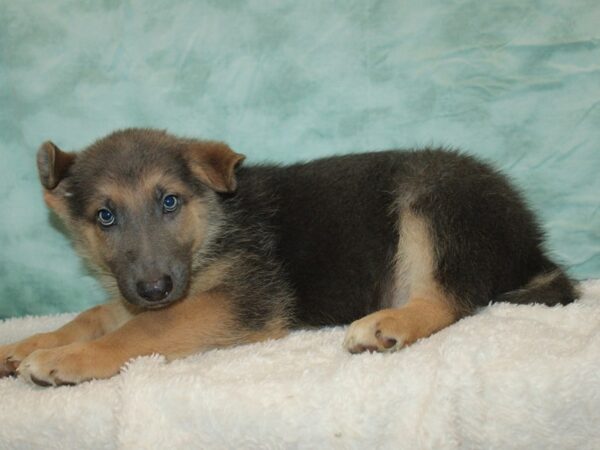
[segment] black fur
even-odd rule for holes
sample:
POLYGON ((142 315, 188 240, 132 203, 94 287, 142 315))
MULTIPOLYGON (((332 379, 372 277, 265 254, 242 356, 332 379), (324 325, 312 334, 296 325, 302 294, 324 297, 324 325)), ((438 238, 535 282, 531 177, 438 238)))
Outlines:
POLYGON ((269 166, 242 167, 238 172, 238 189, 235 194, 222 196, 220 202, 229 222, 227 226, 240 231, 224 241, 221 250, 245 248, 260 259, 277 262, 278 276, 283 276, 295 298, 293 319, 298 323, 316 325, 348 323, 380 308, 382 297, 390 282, 393 259, 398 242, 398 218, 404 208, 409 208, 430 224, 434 241, 436 280, 458 301, 457 308, 464 315, 493 300, 521 303, 540 302, 549 304, 568 303, 577 296, 571 280, 544 254, 543 233, 522 197, 501 174, 473 158, 456 152, 437 150, 379 152, 333 157, 287 167, 269 166), (553 283, 532 290, 525 287, 534 277, 559 270, 553 283), (261 247, 260 242, 269 242, 268 249, 261 247))
POLYGON ((394 153, 376 153, 327 159, 288 167, 265 166, 241 168, 238 172, 238 191, 222 203, 226 213, 243 218, 244 222, 237 225, 245 229, 250 225, 262 222, 270 233, 270 240, 275 243, 270 257, 279 261, 283 267, 283 273, 297 301, 294 306, 295 321, 312 325, 347 323, 376 309, 385 288, 385 283, 398 240, 394 218, 390 210, 394 197, 394 180, 385 174, 394 158, 394 153), (270 212, 265 218, 264 211, 270 212))

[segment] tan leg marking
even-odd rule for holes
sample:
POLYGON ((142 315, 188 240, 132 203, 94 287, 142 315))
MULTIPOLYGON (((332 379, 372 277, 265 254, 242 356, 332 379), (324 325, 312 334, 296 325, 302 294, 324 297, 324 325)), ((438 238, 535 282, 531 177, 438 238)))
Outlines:
POLYGON ((117 328, 130 319, 134 315, 120 301, 116 301, 95 307, 81 313, 74 319, 55 331, 36 334, 16 343, 0 346, 0 377, 13 374, 23 359, 38 349, 45 349, 63 346, 72 343, 93 340, 117 328))
POLYGON ((169 360, 184 357, 203 350, 282 337, 287 332, 284 323, 275 320, 263 330, 256 332, 244 330, 236 323, 235 318, 230 310, 227 297, 221 294, 205 293, 194 298, 190 298, 161 310, 142 312, 115 331, 93 341, 76 343, 62 347, 34 352, 20 364, 19 372, 24 378, 42 385, 72 384, 92 379, 108 378, 118 373, 121 367, 129 360, 135 357, 157 353, 163 355, 169 360))
POLYGON ((407 209, 401 214, 398 246, 395 259, 394 287, 391 291, 391 299, 387 299, 383 306, 397 308, 404 305, 412 298, 418 296, 422 297, 439 296, 439 292, 428 292, 437 287, 432 275, 432 270, 434 262, 434 254, 428 225, 426 221, 407 209))
POLYGON ((444 300, 417 298, 413 298, 403 308, 381 310, 366 316, 352 323, 347 332, 344 342, 344 347, 353 354, 367 351, 389 352, 398 350, 405 346, 410 344, 421 338, 427 337, 453 323, 456 319, 456 315, 452 307, 444 300))
POLYGON ((367 350, 384 352, 395 351, 420 339, 426 337, 456 321, 458 317, 453 299, 440 288, 433 275, 433 269, 435 260, 428 222, 408 209, 401 211, 398 249, 395 264, 395 285, 392 291, 392 299, 385 304, 392 307, 367 315, 351 324, 344 340, 344 347, 353 354, 367 350))

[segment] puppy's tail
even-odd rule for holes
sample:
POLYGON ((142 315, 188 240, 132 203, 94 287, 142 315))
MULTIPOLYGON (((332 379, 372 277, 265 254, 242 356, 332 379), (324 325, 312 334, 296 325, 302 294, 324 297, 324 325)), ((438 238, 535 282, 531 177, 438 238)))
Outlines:
POLYGON ((579 297, 580 293, 576 283, 568 277, 562 269, 554 265, 549 269, 533 277, 523 288, 505 293, 496 298, 495 301, 506 302, 517 304, 528 304, 537 303, 552 306, 559 304, 565 305, 570 303, 579 297))

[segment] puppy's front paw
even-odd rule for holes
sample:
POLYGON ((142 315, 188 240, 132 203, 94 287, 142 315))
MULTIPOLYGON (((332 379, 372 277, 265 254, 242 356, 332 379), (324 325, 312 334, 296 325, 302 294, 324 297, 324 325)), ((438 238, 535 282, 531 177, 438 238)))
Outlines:
POLYGON ((388 311, 383 310, 364 317, 352 323, 347 331, 343 344, 344 348, 351 353, 361 353, 365 351, 375 352, 392 352, 401 349, 408 342, 408 330, 403 329, 402 321, 400 321, 391 314, 387 314, 388 311))
POLYGON ((13 359, 13 354, 14 356, 16 344, 6 345, 0 346, 0 378, 8 376, 14 374, 17 365, 13 359))
POLYGON ((108 352, 91 343, 74 343, 66 346, 50 349, 44 349, 35 351, 22 361, 17 370, 18 374, 26 380, 41 386, 51 386, 72 385, 93 379, 108 378, 118 373, 121 366, 125 361, 120 361, 108 352))
POLYGON ((13 375, 21 362, 24 359, 33 352, 38 349, 54 347, 58 345, 58 339, 51 333, 41 333, 32 336, 22 341, 10 345, 0 346, 0 377, 13 375))

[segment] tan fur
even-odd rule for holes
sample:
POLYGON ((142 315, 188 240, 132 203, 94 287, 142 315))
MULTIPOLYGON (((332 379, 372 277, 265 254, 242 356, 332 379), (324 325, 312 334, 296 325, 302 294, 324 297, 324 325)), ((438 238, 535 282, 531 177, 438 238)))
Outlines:
POLYGON ((344 345, 352 354, 367 350, 374 351, 395 351, 435 332, 453 323, 458 316, 452 298, 440 288, 434 277, 433 254, 429 228, 426 221, 407 209, 401 214, 399 243, 395 263, 396 267, 392 298, 387 303, 391 308, 378 311, 354 322, 347 331, 344 345))
POLYGON ((556 270, 551 272, 542 274, 535 277, 527 284, 526 288, 537 288, 548 284, 561 275, 560 271, 556 270))
POLYGON ((97 266, 108 271, 108 268, 104 260, 106 256, 107 247, 103 245, 104 237, 98 227, 88 222, 85 223, 79 224, 78 223, 77 230, 78 241, 76 247, 81 256, 93 262, 97 266))
POLYGON ((383 310, 378 312, 379 318, 379 329, 381 333, 380 339, 400 337, 404 344, 408 345, 419 339, 427 337, 454 322, 456 317, 452 307, 449 304, 447 300, 439 298, 412 298, 404 308, 383 310))
MULTIPOLYGON (((70 215, 67 203, 67 196, 69 195, 64 189, 60 183, 55 189, 51 190, 45 189, 43 194, 45 202, 50 209, 59 217, 71 232, 76 250, 81 256, 94 264, 94 269, 100 269, 100 276, 109 271, 104 261, 104 251, 106 248, 103 244, 103 237, 101 231, 95 225, 88 221, 82 222, 76 222, 70 215)), ((97 210, 89 214, 94 215, 97 210)))
POLYGON ((446 299, 430 298, 413 298, 403 307, 395 309, 384 309, 366 316, 352 323, 347 332, 344 342, 345 348, 352 353, 358 353, 366 350, 373 351, 395 351, 413 343, 417 340, 428 336, 454 323, 457 317, 455 310, 446 299))
POLYGON ((232 262, 227 260, 219 260, 202 270, 192 281, 192 284, 189 290, 194 293, 204 292, 212 289, 219 285, 225 278, 232 265, 232 262))
POLYGON ((13 344, 5 346, 0 346, 0 373, 5 375, 15 370, 25 358, 35 351, 41 349, 55 348, 76 342, 83 342, 96 339, 107 333, 116 329, 130 319, 136 313, 119 301, 114 301, 90 309, 80 314, 73 320, 62 327, 52 332, 40 333, 13 344))
MULTIPOLYGON (((208 219, 208 213, 207 208, 202 201, 195 197, 186 185, 174 178, 159 172, 151 172, 143 176, 133 185, 127 184, 121 185, 110 183, 100 186, 98 200, 108 198, 117 205, 121 205, 126 209, 133 212, 142 208, 144 204, 155 200, 157 186, 161 186, 167 193, 175 193, 188 199, 186 207, 182 212, 183 216, 178 231, 179 240, 184 240, 186 244, 191 244, 192 253, 201 246, 206 232, 206 223, 208 219)), ((91 201, 90 216, 94 216, 102 204, 101 200, 95 203, 91 201)), ((93 225, 96 235, 103 237, 102 231, 93 225)))
POLYGON ((189 245, 193 255, 199 250, 207 235, 208 207, 199 200, 195 199, 191 202, 190 202, 185 210, 185 214, 180 224, 178 240, 182 243, 189 245))
POLYGON ((94 307, 78 315, 75 319, 54 332, 65 337, 62 339, 66 343, 75 341, 90 340, 95 339, 118 328, 133 317, 135 313, 123 303, 115 299, 114 301, 94 307))
POLYGON ((169 193, 176 193, 191 197, 192 194, 189 187, 176 178, 167 174, 162 173, 158 170, 145 173, 136 178, 134 183, 127 181, 121 181, 107 180, 98 186, 98 190, 94 198, 88 203, 88 216, 94 217, 98 209, 103 206, 106 199, 109 199, 116 204, 125 206, 129 211, 135 211, 143 207, 144 204, 151 200, 155 199, 157 186, 159 186, 169 193))
POLYGON ((245 156, 234 152, 227 144, 221 142, 211 141, 194 141, 188 147, 188 153, 191 164, 192 171, 209 186, 218 192, 233 192, 236 188, 236 180, 234 174, 235 167, 245 159, 245 156))
MULTIPOLYGON (((99 186, 99 195, 89 203, 93 206, 89 208, 88 215, 93 218, 102 206, 106 198, 114 203, 134 212, 148 202, 153 200, 156 194, 156 187, 160 186, 168 192, 186 196, 190 200, 183 211, 180 225, 178 229, 177 239, 190 246, 192 254, 196 252, 201 246, 205 238, 208 214, 207 207, 200 200, 196 199, 185 185, 173 178, 157 172, 152 172, 142 177, 134 186, 127 184, 106 183, 99 186)), ((73 235, 77 237, 76 244, 79 253, 94 264, 104 270, 109 270, 104 261, 112 256, 104 242, 106 235, 95 223, 88 221, 77 223, 72 223, 73 235)), ((64 220, 72 222, 69 217, 65 217, 67 211, 64 199, 47 191, 45 195, 53 199, 50 205, 64 220)))
POLYGON ((401 212, 399 240, 395 261, 395 275, 393 293, 389 307, 398 307, 403 305, 413 296, 427 297, 431 295, 437 296, 436 284, 433 278, 433 249, 431 243, 429 228, 425 220, 419 217, 414 213, 407 209, 401 212))
POLYGON ((133 357, 158 353, 170 360, 183 357, 199 351, 274 338, 278 338, 285 334, 286 328, 277 320, 259 332, 244 331, 236 324, 234 316, 229 307, 230 303, 226 295, 215 292, 208 292, 193 298, 189 298, 164 309, 152 311, 145 311, 137 315, 116 330, 97 339, 84 343, 78 342, 62 347, 36 351, 24 360, 19 367, 20 374, 31 379, 40 384, 54 384, 75 383, 94 378, 105 378, 115 375, 126 361, 133 357))
POLYGON ((287 317, 277 315, 274 319, 267 323, 263 329, 245 334, 244 343, 254 343, 274 339, 279 339, 284 337, 289 334, 290 329, 289 326, 289 321, 287 317))
POLYGON ((64 217, 68 215, 67 206, 65 201, 64 195, 60 195, 51 191, 45 190, 43 197, 46 204, 50 209, 54 211, 60 217, 64 217))

